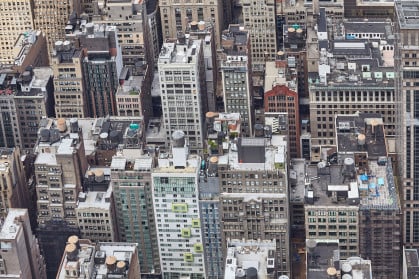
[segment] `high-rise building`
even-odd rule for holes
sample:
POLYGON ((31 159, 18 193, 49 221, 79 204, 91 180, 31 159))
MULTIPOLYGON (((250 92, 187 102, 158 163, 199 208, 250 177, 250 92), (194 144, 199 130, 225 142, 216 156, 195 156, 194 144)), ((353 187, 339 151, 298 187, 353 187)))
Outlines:
POLYGON ((403 270, 403 279, 412 279, 416 277, 419 277, 419 267, 418 265, 419 261, 419 257, 418 250, 414 248, 408 249, 407 250, 404 246, 403 249, 403 266, 402 264, 403 270))
POLYGON ((395 45, 395 85, 397 109, 396 111, 397 125, 397 130, 396 134, 398 139, 397 148, 400 175, 401 179, 401 190, 403 202, 403 213, 404 217, 403 224, 403 241, 407 248, 415 248, 419 247, 419 212, 418 208, 419 200, 419 171, 417 167, 419 164, 419 157, 417 156, 419 149, 419 126, 416 120, 419 118, 418 111, 419 101, 416 96, 419 89, 419 75, 416 69, 419 55, 417 48, 417 44, 414 38, 419 35, 419 23, 417 19, 419 15, 415 10, 419 9, 419 3, 415 1, 395 1, 395 30, 397 41, 395 45))
POLYGON ((86 173, 88 177, 88 182, 104 182, 105 177, 104 172, 107 171, 108 181, 107 179, 108 188, 104 191, 101 189, 96 189, 94 188, 79 194, 77 206, 75 210, 77 215, 77 220, 80 231, 81 237, 88 239, 96 243, 101 242, 112 242, 118 240, 118 228, 116 224, 116 217, 114 204, 112 194, 112 188, 110 184, 109 174, 110 172, 109 168, 100 168, 96 169, 91 169, 86 173))
POLYGON ((389 157, 385 140, 384 127, 382 119, 379 114, 348 114, 335 116, 337 145, 333 154, 324 153, 323 160, 316 165, 307 166, 304 188, 306 239, 315 240, 336 241, 340 251, 340 257, 345 258, 361 255, 371 260, 372 270, 374 278, 400 278, 401 240, 401 208, 392 168, 392 163, 389 157))
POLYGON ((46 273, 44 260, 40 253, 40 251, 37 240, 33 234, 30 225, 28 210, 26 209, 10 209, 10 210, 5 219, 1 222, 0 229, 0 241, 1 245, 0 256, 0 278, 12 278, 25 279, 29 278, 36 279, 46 279, 46 273))
MULTIPOLYGON (((77 88, 74 95, 79 96, 81 90, 80 86, 84 86, 84 98, 81 100, 73 100, 72 103, 85 101, 85 109, 89 117, 103 117, 109 115, 117 115, 115 99, 116 92, 119 84, 119 78, 123 69, 123 65, 121 49, 118 42, 117 27, 104 24, 100 24, 86 23, 86 20, 79 20, 66 26, 66 37, 67 41, 59 41, 55 43, 55 48, 63 49, 64 53, 57 57, 56 64, 63 62, 70 63, 69 73, 62 73, 61 75, 64 81, 61 85, 66 85, 61 89, 68 90, 69 86, 77 88), (78 62, 80 56, 81 62, 81 74, 84 84, 78 80, 80 76, 78 62), (68 78, 76 78, 76 80, 67 81, 68 78)), ((64 107, 70 105, 69 101, 65 100, 65 96, 64 92, 60 92, 63 98, 61 101, 64 107)), ((56 67, 62 71, 66 71, 65 64, 56 67)))
POLYGON ((113 278, 136 279, 141 279, 138 258, 137 243, 105 242, 93 243, 89 240, 85 239, 80 239, 76 236, 70 236, 65 244, 65 251, 62 255, 60 264, 56 279, 79 278, 89 278, 93 276, 101 278, 113 278))
MULTIPOLYGON (((276 248, 276 244, 275 240, 244 240, 232 239, 227 241, 227 253, 226 257, 224 279, 234 279, 239 277, 248 278, 254 277, 255 278, 274 279, 279 277, 274 272, 276 261, 275 255, 276 248)), ((282 279, 280 275, 279 279, 282 279)), ((286 278, 290 278, 287 275, 286 278)))
POLYGON ((76 211, 77 203, 77 199, 82 189, 82 185, 83 177, 87 169, 87 163, 82 132, 79 128, 77 121, 71 122, 61 118, 57 120, 47 119, 43 119, 41 125, 39 132, 39 139, 34 149, 37 154, 34 164, 36 184, 38 220, 38 227, 37 234, 39 237, 40 245, 46 260, 48 277, 56 275, 59 263, 59 256, 62 252, 64 248, 64 241, 70 235, 75 234, 79 234, 76 211))
POLYGON ((87 168, 87 161, 85 155, 84 144, 82 134, 67 121, 60 117, 58 120, 44 119, 50 122, 48 128, 41 128, 39 132, 40 137, 35 149, 37 156, 34 164, 37 184, 36 186, 38 199, 38 224, 42 224, 49 220, 66 220, 70 225, 77 226, 77 219, 75 211, 77 203, 77 198, 79 193, 82 189, 82 183, 84 174, 87 168))
POLYGON ((163 41, 161 30, 161 22, 160 17, 159 0, 149 0, 145 2, 146 6, 146 12, 147 14, 146 19, 150 34, 149 38, 152 48, 152 56, 154 60, 154 68, 157 64, 157 61, 163 41))
POLYGON ((3 194, 0 198, 0 216, 3 220, 7 215, 10 208, 29 208, 29 199, 28 192, 26 188, 25 173, 24 175, 23 166, 20 157, 22 155, 19 148, 0 148, 0 174, 2 178, 0 182, 0 187, 3 194))
POLYGON ((243 10, 243 14, 244 28, 249 32, 250 38, 251 52, 252 70, 256 72, 260 72, 264 70, 266 60, 267 61, 271 61, 275 60, 277 49, 277 43, 275 19, 276 10, 275 9, 275 0, 258 1, 248 0, 242 0, 243 10))
POLYGON ((261 240, 275 240, 275 267, 270 272, 274 279, 280 275, 290 276, 291 271, 289 235, 290 233, 289 226, 287 156, 287 148, 283 136, 272 136, 268 134, 266 139, 263 134, 253 138, 240 138, 225 142, 222 150, 228 150, 218 156, 218 176, 220 180, 220 215, 224 254, 226 256, 228 239, 261 240))
POLYGON ((83 118, 88 116, 87 105, 87 98, 85 94, 85 90, 82 67, 82 51, 71 45, 70 41, 56 41, 54 45, 54 50, 51 57, 51 64, 54 74, 54 88, 55 110, 56 117, 63 118, 83 118))
POLYGON ((160 264, 154 215, 151 183, 151 175, 154 165, 154 160, 152 156, 141 154, 135 150, 126 150, 118 154, 112 158, 111 169, 111 180, 115 201, 120 238, 121 241, 134 242, 139 244, 139 250, 138 248, 141 274, 147 278, 147 275, 155 275, 160 274, 160 264))
POLYGON ((86 32, 79 36, 80 47, 85 49, 83 57, 82 67, 82 71, 85 83, 85 88, 88 112, 91 117, 103 117, 109 115, 117 115, 115 96, 119 82, 119 78, 123 66, 121 49, 117 40, 117 28, 114 26, 98 25, 88 24, 86 27, 86 32))
POLYGON ((76 20, 76 15, 81 13, 81 9, 80 4, 80 0, 59 1, 52 4, 49 0, 33 0, 33 14, 34 26, 35 30, 40 30, 45 33, 47 39, 49 52, 51 53, 54 47, 54 42, 65 39, 65 28, 68 22, 76 20))
POLYGON ((219 45, 221 38, 221 33, 228 23, 224 21, 224 17, 223 2, 227 2, 231 3, 231 1, 211 0, 196 0, 185 2, 174 0, 159 1, 162 26, 162 31, 163 39, 173 38, 177 37, 178 32, 182 32, 187 28, 188 24, 193 22, 205 25, 205 21, 211 21, 215 28, 215 32, 216 44, 219 45))
POLYGON ((149 119, 153 113, 152 109, 151 88, 151 75, 148 71, 153 71, 153 68, 147 65, 145 69, 145 74, 140 76, 131 75, 128 69, 124 67, 119 78, 119 85, 116 94, 116 104, 118 116, 132 116, 137 117, 142 116, 144 119, 144 123, 148 123, 149 119))
MULTIPOLYGON (((286 66, 285 61, 266 62, 264 102, 265 122, 266 125, 266 116, 273 115, 277 113, 286 113, 286 118, 287 120, 286 127, 289 145, 290 158, 296 158, 301 156, 300 143, 300 127, 299 98, 295 75, 295 72, 286 66)), ((286 128, 276 121, 271 125, 272 129, 272 132, 275 133, 286 128)))
POLYGON ((44 116, 53 116, 53 94, 52 73, 51 68, 45 67, 33 68, 29 66, 22 74, 6 73, 0 75, 0 101, 2 105, 2 112, 0 115, 0 146, 7 147, 11 147, 18 146, 27 151, 31 151, 36 141, 39 122, 44 116))
POLYGON ((14 95, 14 100, 16 108, 17 116, 20 132, 20 138, 22 150, 28 151, 32 152, 34 146, 38 135, 39 122, 44 118, 54 116, 54 97, 53 72, 50 67, 43 67, 33 68, 29 66, 20 76, 17 80, 18 89, 14 95))
MULTIPOLYGON (((382 115, 385 127, 386 141, 394 141, 395 136, 396 116, 394 112, 396 108, 394 84, 395 80, 394 59, 394 35, 391 30, 391 23, 382 21, 366 22, 359 20, 348 20, 344 22, 338 22, 334 25, 327 24, 328 17, 324 8, 320 12, 318 31, 309 31, 309 33, 318 33, 318 55, 314 63, 308 62, 311 68, 316 63, 317 69, 310 73, 308 78, 309 94, 311 141, 312 154, 321 146, 334 145, 336 140, 334 125, 334 115, 343 113, 352 114, 357 112, 366 113, 378 113, 382 115), (358 59, 353 59, 354 52, 357 52, 358 59), (332 32, 334 37, 328 36, 332 32)), ((310 55, 315 54, 311 50, 310 55)), ((390 148, 395 145, 387 145, 390 148)), ((389 152, 394 152, 389 148, 389 152)))
POLYGON ((344 3, 345 18, 355 17, 358 18, 393 18, 394 14, 394 0, 345 0, 344 3))
POLYGON ((33 68, 42 67, 46 67, 50 66, 46 38, 45 34, 41 31, 30 30, 20 34, 15 43, 13 49, 14 65, 12 68, 19 73, 23 73, 29 66, 33 68))
POLYGON ((238 25, 230 25, 228 30, 223 31, 221 44, 223 49, 220 65, 222 82, 222 90, 224 105, 224 111, 227 113, 240 113, 241 117, 241 133, 248 136, 252 136, 253 127, 254 121, 253 94, 250 45, 251 41, 249 34, 250 32, 238 25))
POLYGON ((225 263, 223 255, 222 245, 222 241, 219 210, 220 206, 219 199, 219 185, 220 181, 218 175, 218 170, 216 167, 216 163, 218 159, 216 156, 210 156, 207 161, 201 162, 201 165, 199 179, 199 206, 203 239, 205 262, 206 278, 211 279, 222 278, 225 263))
POLYGON ((14 46, 19 36, 23 33, 34 29, 33 16, 33 0, 25 0, 21 1, 11 0, 0 1, 0 18, 3 25, 0 34, 0 44, 2 51, 0 58, 0 63, 5 64, 13 64, 14 62, 15 56, 13 52, 14 46))
MULTIPOLYGON (((144 74, 147 65, 151 68, 153 68, 154 57, 153 56, 153 40, 150 38, 149 25, 146 18, 146 6, 148 1, 139 1, 126 0, 122 1, 109 1, 103 2, 103 5, 99 5, 98 12, 93 14, 92 23, 97 24, 115 25, 118 33, 118 43, 121 48, 122 58, 124 67, 128 68, 132 75, 144 74)), ((153 74, 152 70, 149 74, 153 74)))
POLYGON ((198 182, 201 160, 199 156, 195 155, 189 155, 188 148, 185 141, 186 136, 183 132, 178 130, 173 133, 172 152, 172 158, 169 158, 168 154, 160 154, 157 166, 152 173, 152 183, 154 207, 158 243, 162 273, 164 279, 171 278, 176 278, 180 279, 184 276, 197 279, 206 278, 205 269, 203 238, 200 216, 198 182))
POLYGON ((201 40, 188 40, 183 36, 175 43, 165 43, 162 48, 158 62, 164 125, 166 132, 166 143, 170 143, 171 134, 176 130, 183 130, 192 150, 203 149, 204 132, 203 127, 204 115, 207 109, 207 99, 205 85, 205 67, 203 57, 203 49, 201 40))
POLYGON ((199 25, 196 21, 192 23, 190 23, 185 31, 185 36, 189 35, 189 39, 199 39, 203 40, 203 48, 205 69, 206 83, 207 102, 209 111, 217 111, 216 103, 216 99, 218 78, 218 70, 216 48, 214 25, 210 22, 206 22, 205 26, 204 24, 199 25))

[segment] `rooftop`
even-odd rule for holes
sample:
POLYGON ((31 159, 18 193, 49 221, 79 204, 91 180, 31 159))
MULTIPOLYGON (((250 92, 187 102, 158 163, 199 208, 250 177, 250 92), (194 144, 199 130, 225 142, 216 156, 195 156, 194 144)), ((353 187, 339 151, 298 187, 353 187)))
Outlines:
POLYGON ((275 264, 275 255, 276 245, 275 241, 267 240, 259 241, 249 240, 244 242, 236 239, 228 240, 227 247, 228 245, 224 278, 227 279, 244 278, 247 274, 247 278, 253 278, 252 275, 259 279, 271 278, 267 275, 273 272, 275 264))
POLYGON ((183 42, 179 41, 175 43, 170 42, 164 43, 159 56, 158 63, 159 65, 164 64, 176 64, 173 66, 184 65, 196 65, 198 62, 198 57, 201 46, 201 40, 190 40, 185 38, 183 42))
POLYGON ((359 257, 350 257, 350 258, 343 260, 340 261, 340 269, 346 274, 350 274, 352 279, 373 279, 371 267, 371 260, 366 260, 359 257))
POLYGON ((407 270, 407 275, 406 279, 413 279, 419 277, 419 261, 418 250, 416 249, 404 249, 404 264, 407 270))
POLYGON ((227 165, 233 170, 245 170, 250 171, 254 170, 259 171, 271 171, 284 169, 286 160, 286 142, 284 136, 274 135, 271 140, 262 137, 258 138, 242 138, 236 142, 237 141, 223 142, 223 149, 227 149, 227 153, 218 157, 218 164, 227 165))
POLYGON ((378 157, 387 157, 387 150, 384 131, 383 121, 380 114, 366 113, 358 113, 360 114, 348 115, 337 115, 335 121, 337 144, 337 152, 354 153, 367 153, 368 157, 378 159, 378 157))
POLYGON ((319 41, 319 64, 318 73, 310 73, 309 82, 310 86, 315 87, 333 86, 336 87, 352 87, 356 86, 363 87, 367 86, 376 87, 388 87, 392 88, 394 81, 395 74, 394 69, 394 42, 395 38, 393 28, 390 21, 382 20, 380 21, 376 20, 352 19, 334 23, 335 28, 330 28, 331 34, 327 40, 319 41))
POLYGON ((153 166, 153 159, 151 156, 147 155, 141 155, 140 157, 132 158, 126 158, 128 157, 121 155, 123 154, 118 154, 112 158, 111 169, 111 170, 118 171, 130 170, 137 171, 151 171, 151 170, 153 166))
POLYGON ((307 255, 306 259, 307 263, 307 279, 319 279, 328 278, 328 275, 336 275, 339 268, 340 253, 338 248, 339 240, 320 240, 306 239, 307 255))
POLYGON ((76 211, 79 210, 89 210, 93 208, 108 211, 111 209, 111 205, 112 187, 108 187, 108 190, 105 192, 89 191, 91 192, 80 192, 79 195, 77 207, 76 211))
POLYGON ((31 30, 32 31, 25 32, 22 34, 20 34, 13 47, 13 54, 15 58, 14 64, 18 66, 21 66, 26 56, 29 52, 33 44, 35 44, 38 39, 42 34, 42 32, 41 31, 31 30))
POLYGON ((387 157, 387 153, 384 135, 382 119, 376 114, 356 114, 352 115, 336 115, 337 151, 322 157, 322 161, 315 165, 310 165, 306 168, 305 189, 305 200, 309 204, 336 206, 336 205, 357 206, 362 210, 366 209, 389 210, 398 210, 400 206, 393 173, 391 159, 387 157))
POLYGON ((127 148, 142 148, 142 139, 144 126, 142 117, 127 117, 113 116, 104 118, 66 119, 63 118, 59 119, 45 118, 40 121, 38 133, 39 139, 36 149, 40 150, 44 148, 49 148, 50 152, 57 152, 65 154, 74 149, 79 147, 80 133, 82 134, 86 156, 97 150, 115 150, 120 147, 127 148))
POLYGON ((399 0, 398 1, 394 1, 395 6, 396 20, 398 20, 400 28, 403 29, 418 29, 419 27, 419 2, 412 0, 408 1, 404 0, 403 1, 399 0))
POLYGON ((117 93, 117 97, 123 95, 139 96, 141 92, 141 89, 144 78, 143 76, 130 76, 128 79, 124 80, 122 85, 118 87, 117 93))
POLYGON ((137 244, 131 243, 106 242, 101 242, 96 245, 87 240, 80 240, 75 236, 68 238, 76 241, 76 243, 68 243, 66 247, 58 273, 57 279, 63 279, 67 278, 66 271, 70 272, 75 271, 80 277, 89 276, 96 273, 96 278, 111 278, 109 276, 120 276, 124 274, 127 276, 132 265, 138 265, 138 262, 134 263, 133 260, 138 258, 134 255, 137 253, 137 244))
MULTIPOLYGON (((20 217, 28 214, 26 209, 20 209, 10 208, 6 218, 0 225, 0 240, 14 240, 19 232, 19 230, 22 226, 22 224, 19 220, 20 217)), ((1 244, 1 249, 8 249, 2 245, 4 244, 1 244)), ((10 246, 9 249, 11 248, 10 246)))
POLYGON ((174 161, 172 156, 167 153, 160 152, 158 159, 158 166, 154 169, 153 174, 166 173, 179 174, 188 173, 190 174, 197 173, 199 169, 201 161, 199 156, 194 154, 189 154, 186 160, 186 167, 184 168, 177 168, 173 165, 174 161))

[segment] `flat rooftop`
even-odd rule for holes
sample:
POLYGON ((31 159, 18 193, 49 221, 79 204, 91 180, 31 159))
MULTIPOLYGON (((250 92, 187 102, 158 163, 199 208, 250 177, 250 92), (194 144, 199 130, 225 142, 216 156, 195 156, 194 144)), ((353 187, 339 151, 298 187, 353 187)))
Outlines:
POLYGON ((272 171, 278 169, 282 169, 285 167, 286 157, 286 146, 285 137, 278 135, 274 135, 270 141, 264 138, 243 138, 241 144, 233 142, 223 142, 223 149, 225 149, 229 152, 223 155, 218 157, 218 164, 223 165, 229 165, 230 169, 234 170, 259 171, 272 171))
POLYGON ((176 64, 176 66, 183 65, 194 65, 199 62, 198 59, 198 53, 201 47, 201 40, 186 40, 185 44, 181 43, 164 43, 159 56, 158 64, 176 64))
POLYGON ((340 268, 343 272, 344 269, 346 273, 350 274, 352 279, 373 279, 371 267, 371 260, 366 260, 359 257, 350 257, 350 258, 343 260, 340 261, 340 268))
POLYGON ((153 175, 155 174, 160 177, 161 173, 179 174, 186 173, 190 174, 197 173, 200 166, 201 161, 199 156, 194 154, 192 154, 188 155, 186 162, 186 167, 184 168, 175 168, 173 165, 173 158, 167 153, 162 153, 162 151, 159 155, 158 162, 158 166, 156 166, 153 170, 153 175))
POLYGON ((67 279, 66 270, 81 270, 81 276, 96 274, 96 278, 107 278, 109 272, 105 262, 111 256, 116 257, 111 261, 115 260, 117 264, 119 261, 126 262, 128 269, 132 264, 137 265, 139 263, 132 263, 134 253, 137 253, 137 244, 132 243, 106 242, 100 242, 96 245, 88 240, 79 239, 80 247, 75 254, 76 260, 69 260, 67 255, 64 253, 60 267, 57 275, 57 279, 67 279))
MULTIPOLYGON (((27 209, 20 209, 10 208, 6 218, 1 224, 0 222, 0 240, 14 240, 19 232, 19 230, 22 226, 22 223, 15 219, 19 217, 28 214, 27 209)), ((5 249, 7 248, 2 245, 1 249, 5 249)))
POLYGON ((117 93, 117 97, 122 95, 123 97, 124 95, 139 96, 141 92, 141 90, 142 84, 144 80, 144 76, 130 76, 126 81, 125 79, 123 85, 118 87, 117 93))
POLYGON ((340 252, 339 254, 338 240, 316 240, 308 239, 306 241, 307 251, 307 255, 306 259, 307 263, 307 279, 321 279, 328 278, 328 273, 335 274, 339 268, 340 252))
POLYGON ((408 276, 407 279, 411 279, 419 277, 419 261, 418 250, 416 249, 405 249, 404 251, 405 255, 404 255, 406 267, 408 276))
POLYGON ((414 0, 410 0, 412 1, 395 1, 394 6, 395 4, 396 19, 394 20, 398 20, 400 28, 403 29, 418 29, 419 27, 419 2, 414 0))
POLYGON ((250 240, 245 242, 238 240, 232 240, 227 243, 227 253, 225 270, 224 279, 234 279, 247 274, 249 279, 252 271, 253 271, 257 278, 268 278, 268 273, 273 271, 275 264, 275 255, 276 245, 275 241, 266 240, 260 241, 254 241, 250 240))
POLYGON ((108 187, 108 190, 105 192, 89 191, 91 192, 83 192, 79 194, 78 204, 76 210, 84 210, 97 209, 101 210, 110 211, 111 209, 111 204, 110 200, 112 195, 112 187, 108 187))
POLYGON ((145 171, 151 171, 151 170, 153 166, 153 158, 150 156, 146 155, 142 155, 138 157, 134 158, 128 158, 124 156, 121 154, 122 155, 117 155, 112 158, 111 169, 114 170, 124 170, 145 171))
POLYGON ((335 121, 337 144, 337 152, 363 153, 367 153, 369 159, 370 158, 387 157, 387 148, 385 138, 383 122, 380 114, 360 113, 359 114, 349 115, 337 115, 335 121))

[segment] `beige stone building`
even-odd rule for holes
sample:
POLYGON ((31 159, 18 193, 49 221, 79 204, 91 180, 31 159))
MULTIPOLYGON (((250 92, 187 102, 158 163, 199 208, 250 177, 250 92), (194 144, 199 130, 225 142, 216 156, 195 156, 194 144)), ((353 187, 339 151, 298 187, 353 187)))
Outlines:
MULTIPOLYGON (((54 43, 59 40, 63 40, 65 37, 65 27, 70 19, 70 15, 74 12, 80 14, 81 7, 80 6, 80 0, 56 1, 52 2, 49 0, 33 0, 33 11, 34 25, 35 29, 43 31, 46 35, 48 43, 48 47, 50 54, 53 49, 54 43)), ((73 20, 76 18, 73 16, 73 20)))
POLYGON ((0 20, 2 24, 0 28, 0 48, 1 46, 0 64, 12 64, 15 57, 13 53, 13 49, 16 41, 18 39, 19 35, 34 28, 33 20, 32 7, 32 0, 24 0, 20 1, 10 0, 0 1, 0 20))
POLYGON ((85 155, 84 143, 81 134, 74 124, 70 125, 65 119, 61 118, 54 121, 50 119, 45 119, 45 123, 40 130, 40 137, 35 149, 37 153, 36 159, 34 163, 35 169, 38 216, 38 224, 42 225, 51 220, 59 221, 66 220, 70 226, 77 226, 77 219, 75 210, 77 205, 77 197, 82 188, 82 179, 87 167, 87 161, 85 155))
POLYGON ((27 209, 11 209, 6 218, 0 226, 0 240, 1 244, 0 259, 0 278, 10 278, 25 279, 29 278, 36 279, 45 279, 46 277, 44 260, 40 253, 40 251, 37 240, 31 230, 28 211, 27 209))
POLYGON ((2 193, 0 197, 0 217, 5 219, 10 208, 25 208, 29 207, 29 201, 28 192, 25 188, 26 184, 24 174, 23 167, 20 159, 21 153, 19 148, 0 148, 0 174, 2 178, 0 181, 0 189, 2 193))
POLYGON ((252 70, 258 72, 263 71, 265 66, 265 62, 275 60, 277 49, 277 43, 275 23, 275 0, 258 1, 248 0, 243 0, 243 20, 245 29, 249 31, 250 37, 252 70))
POLYGON ((68 118, 74 117, 79 118, 83 118, 87 116, 87 107, 84 92, 84 84, 82 70, 82 53, 79 49, 75 49, 68 41, 57 41, 54 46, 55 50, 53 53, 51 60, 52 61, 51 65, 54 75, 54 88, 55 110, 56 116, 68 118))
MULTIPOLYGON (((160 8, 163 39, 172 38, 176 38, 179 31, 184 32, 188 26, 188 23, 195 21, 196 22, 202 22, 212 20, 215 26, 215 41, 218 46, 221 40, 220 35, 224 27, 225 21, 224 23, 223 0, 169 0, 164 0, 159 3, 160 8)), ((205 29, 205 26, 201 27, 205 29)))
MULTIPOLYGON (((92 191, 80 193, 78 199, 78 203, 76 210, 78 225, 82 237, 95 242, 111 242, 117 240, 117 232, 115 216, 112 194, 112 188, 110 186, 106 192, 98 191, 92 191)), ((96 179, 102 180, 103 176, 103 170, 95 170, 98 175, 96 179)))
POLYGON ((286 160, 287 161, 286 143, 283 136, 274 136, 270 143, 264 137, 248 138, 239 138, 236 143, 223 142, 223 150, 228 145, 228 151, 210 161, 218 162, 218 176, 220 180, 220 218, 223 242, 224 256, 227 252, 226 244, 228 239, 259 240, 274 240, 276 264, 272 271, 275 279, 281 275, 290 276, 291 264, 289 260, 290 247, 289 240, 289 214, 286 160))
POLYGON ((13 69, 22 74, 28 66, 35 67, 46 67, 50 65, 48 56, 46 38, 44 33, 40 31, 30 31, 20 34, 14 45, 13 50, 14 64, 13 69))
POLYGON ((134 0, 125 0, 123 1, 105 1, 103 5, 98 6, 98 12, 93 14, 92 21, 95 24, 103 24, 116 26, 118 43, 121 48, 124 66, 130 69, 131 74, 136 75, 144 72, 146 68, 146 64, 151 64, 153 60, 152 41, 150 38, 149 26, 145 18, 146 1, 134 0))

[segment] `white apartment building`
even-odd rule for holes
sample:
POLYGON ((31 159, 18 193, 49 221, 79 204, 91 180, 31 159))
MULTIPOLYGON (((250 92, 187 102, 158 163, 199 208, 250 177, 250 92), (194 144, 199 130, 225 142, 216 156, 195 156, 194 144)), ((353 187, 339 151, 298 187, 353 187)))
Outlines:
POLYGON ((199 210, 198 193, 198 179, 201 159, 196 155, 188 155, 188 149, 185 143, 185 137, 182 131, 176 131, 173 136, 174 137, 172 149, 173 157, 171 158, 160 153, 158 165, 152 174, 152 187, 157 234, 161 266, 163 278, 177 279, 184 278, 196 279, 201 278, 205 278, 205 266, 203 248, 203 242, 199 210))
POLYGON ((202 149, 203 145, 203 132, 204 115, 207 106, 206 101, 207 99, 205 85, 205 69, 203 61, 202 40, 190 40, 180 37, 177 43, 165 43, 162 48, 158 62, 158 69, 159 73, 164 126, 166 130, 166 144, 170 141, 171 134, 176 130, 183 130, 189 143, 190 148, 194 150, 202 149))

